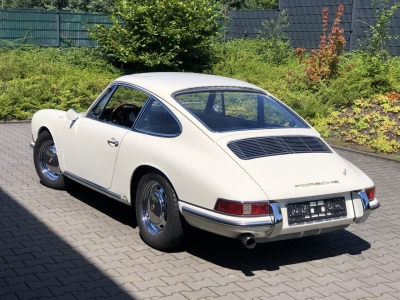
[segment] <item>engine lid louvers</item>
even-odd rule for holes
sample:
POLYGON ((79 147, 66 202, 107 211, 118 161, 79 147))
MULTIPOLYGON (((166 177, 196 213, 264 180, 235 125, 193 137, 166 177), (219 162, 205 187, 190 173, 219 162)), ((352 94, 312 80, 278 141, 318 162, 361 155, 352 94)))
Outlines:
POLYGON ((331 153, 331 151, 320 138, 311 136, 276 136, 272 137, 264 137, 244 139, 230 142, 227 145, 230 150, 238 157, 244 160, 248 160, 261 157, 290 154, 303 153, 331 153))

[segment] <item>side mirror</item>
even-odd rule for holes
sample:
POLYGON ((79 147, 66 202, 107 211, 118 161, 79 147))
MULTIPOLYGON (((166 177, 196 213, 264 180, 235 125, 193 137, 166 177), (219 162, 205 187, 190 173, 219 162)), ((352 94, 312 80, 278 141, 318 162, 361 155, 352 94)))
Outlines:
POLYGON ((66 114, 67 119, 71 121, 74 121, 78 119, 79 118, 79 114, 73 109, 72 108, 68 110, 66 114))

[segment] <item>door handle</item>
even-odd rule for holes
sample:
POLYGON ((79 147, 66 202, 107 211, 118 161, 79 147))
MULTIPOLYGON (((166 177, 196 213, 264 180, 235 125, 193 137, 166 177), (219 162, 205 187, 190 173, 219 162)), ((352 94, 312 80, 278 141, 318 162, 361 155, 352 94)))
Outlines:
POLYGON ((109 145, 113 147, 117 147, 119 144, 120 143, 113 138, 112 138, 108 140, 107 141, 107 142, 109 145))

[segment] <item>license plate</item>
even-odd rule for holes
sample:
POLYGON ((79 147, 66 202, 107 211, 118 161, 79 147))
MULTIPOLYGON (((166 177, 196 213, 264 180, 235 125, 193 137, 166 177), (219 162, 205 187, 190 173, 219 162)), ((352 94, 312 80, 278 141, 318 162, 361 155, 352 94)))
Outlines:
POLYGON ((289 225, 296 225, 314 221, 343 217, 347 216, 345 201, 345 197, 337 197, 339 198, 334 198, 319 200, 296 203, 291 203, 287 205, 288 221, 289 225))

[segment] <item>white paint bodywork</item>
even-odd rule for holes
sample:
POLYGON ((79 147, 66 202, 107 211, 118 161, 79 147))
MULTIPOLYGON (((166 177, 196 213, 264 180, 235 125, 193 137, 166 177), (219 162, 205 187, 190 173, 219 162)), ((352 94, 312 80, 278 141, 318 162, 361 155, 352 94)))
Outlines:
MULTIPOLYGON (((209 130, 172 98, 172 94, 178 91, 200 87, 237 87, 254 89, 267 93, 259 87, 234 79, 210 75, 178 73, 149 73, 125 76, 117 79, 113 83, 122 83, 141 88, 162 102, 178 119, 182 128, 181 134, 176 137, 163 137, 145 134, 88 118, 85 113, 75 121, 68 120, 64 111, 52 110, 42 110, 37 112, 32 119, 32 134, 35 141, 40 131, 45 129, 50 132, 56 145, 61 171, 71 173, 124 198, 127 203, 131 203, 131 180, 135 170, 141 166, 150 166, 162 172, 172 184, 179 199, 179 207, 187 221, 194 226, 226 236, 237 237, 243 233, 251 233, 260 241, 265 242, 273 226, 254 226, 255 222, 273 222, 273 216, 251 217, 230 216, 215 212, 214 208, 217 198, 242 201, 270 200, 279 203, 282 209, 283 225, 280 235, 303 234, 312 230, 322 230, 332 228, 340 229, 360 220, 365 212, 358 194, 352 191, 360 191, 374 186, 372 180, 359 169, 342 158, 332 149, 332 153, 311 153, 274 156, 242 161, 228 149, 227 142, 253 137, 292 135, 320 136, 312 127, 303 129, 269 129, 216 133, 209 130), (347 217, 293 226, 289 226, 286 216, 286 204, 290 203, 330 198, 344 195, 346 201, 347 217), (254 223, 251 227, 221 224, 184 212, 184 207, 214 218, 223 218, 231 222, 254 223), (335 181, 339 183, 331 183, 296 187, 296 185, 335 181), (118 147, 112 147, 107 141, 112 139, 119 142, 118 147)), ((371 203, 378 208, 379 204, 376 199, 371 203)))

